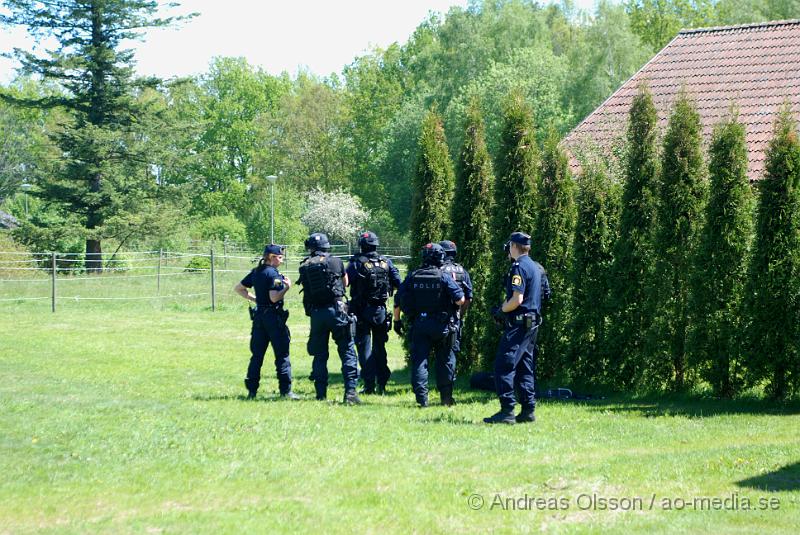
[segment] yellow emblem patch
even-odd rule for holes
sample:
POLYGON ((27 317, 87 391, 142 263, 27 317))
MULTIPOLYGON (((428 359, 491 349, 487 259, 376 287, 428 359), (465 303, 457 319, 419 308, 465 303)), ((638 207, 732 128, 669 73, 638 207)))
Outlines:
POLYGON ((511 280, 512 286, 521 286, 522 284, 522 279, 520 275, 513 275, 511 280))
POLYGON ((363 265, 368 269, 372 269, 372 264, 369 262, 367 262, 363 265))

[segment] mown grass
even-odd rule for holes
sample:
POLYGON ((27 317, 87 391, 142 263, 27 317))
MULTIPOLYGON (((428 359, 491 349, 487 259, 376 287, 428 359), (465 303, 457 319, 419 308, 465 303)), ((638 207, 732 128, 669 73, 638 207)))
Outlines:
MULTIPOLYGON (((307 399, 295 403, 279 400, 271 360, 265 367, 265 379, 257 400, 245 401, 242 380, 247 365, 249 330, 244 304, 230 296, 234 275, 219 284, 220 306, 213 314, 204 299, 116 302, 61 300, 54 315, 45 301, 4 302, 0 308, 0 533, 322 533, 583 532, 794 533, 800 522, 800 406, 753 401, 723 402, 687 398, 653 399, 612 399, 588 402, 540 402, 536 425, 489 427, 480 421, 498 408, 492 395, 459 388, 456 408, 416 409, 399 345, 393 336, 389 352, 395 372, 387 397, 367 397, 364 406, 343 407, 341 377, 335 374, 328 402, 314 402, 305 343, 309 328, 295 297, 291 300, 292 356, 296 390, 307 399), (664 499, 732 496, 739 501, 778 500, 767 510, 664 510, 664 499), (510 510, 494 506, 496 497, 562 499, 560 510, 510 510), (583 509, 594 495, 601 499, 642 498, 642 511, 583 509), (480 511, 469 508, 476 493, 485 499, 480 511)), ((124 287, 116 293, 148 295, 151 288, 124 287)), ((339 363, 332 345, 330 370, 338 373, 339 363)))

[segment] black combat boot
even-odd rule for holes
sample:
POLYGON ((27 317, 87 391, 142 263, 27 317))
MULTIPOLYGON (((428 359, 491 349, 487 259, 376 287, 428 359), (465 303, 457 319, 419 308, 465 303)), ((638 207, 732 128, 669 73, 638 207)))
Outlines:
POLYGON ((427 394, 423 394, 425 395, 416 395, 416 401, 419 407, 422 408, 428 407, 428 399, 427 394))
POLYGON ((363 388, 361 393, 365 394, 366 395, 371 395, 375 394, 375 388, 374 384, 365 384, 364 388, 363 388))
POLYGON ((440 388, 440 393, 441 405, 449 407, 454 406, 456 403, 452 395, 453 387, 452 385, 448 385, 440 388))
POLYGON ((355 390, 349 390, 345 392, 343 402, 347 405, 357 405, 362 403, 362 402, 355 390))
POLYGON ((515 424, 516 422, 515 416, 513 411, 513 407, 502 407, 500 411, 490 417, 484 418, 484 422, 488 424, 515 424))
POLYGON ((244 381, 244 385, 248 391, 247 399, 255 399, 257 393, 258 385, 253 385, 249 379, 245 377, 244 381))
POLYGON ((378 396, 379 395, 382 396, 386 394, 386 385, 384 384, 378 384, 376 392, 378 396))
POLYGON ((327 388, 325 387, 319 386, 315 386, 316 392, 316 399, 321 401, 326 400, 327 396, 327 388))
POLYGON ((515 419, 517 423, 526 423, 535 422, 534 407, 532 406, 523 406, 520 412, 515 419))

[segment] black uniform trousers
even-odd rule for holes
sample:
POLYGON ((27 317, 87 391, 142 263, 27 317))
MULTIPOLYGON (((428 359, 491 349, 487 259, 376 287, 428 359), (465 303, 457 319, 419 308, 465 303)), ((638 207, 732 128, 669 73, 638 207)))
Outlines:
POLYGON ((427 401, 428 387, 428 361, 431 351, 435 351, 436 378, 437 388, 441 391, 443 387, 451 387, 455 380, 455 354, 451 350, 448 340, 450 325, 448 320, 443 321, 437 317, 424 315, 421 314, 415 318, 410 330, 411 342, 411 375, 412 387, 418 403, 427 401))
POLYGON ((357 378, 357 359, 353 339, 350 332, 350 320, 341 303, 335 303, 328 306, 314 307, 309 310, 310 322, 310 333, 307 347, 309 354, 313 356, 312 371, 318 398, 326 394, 328 382, 328 372, 327 363, 329 356, 329 351, 328 347, 329 339, 332 335, 337 347, 342 366, 342 373, 345 391, 356 390, 357 378))
POLYGON ((284 319, 283 312, 270 308, 258 310, 252 322, 250 345, 251 355, 247 373, 248 386, 251 391, 256 391, 260 384, 261 370, 266 350, 271 342, 275 359, 275 367, 281 394, 287 394, 291 389, 292 377, 291 366, 289 357, 290 337, 289 330, 284 319))
POLYGON ((384 303, 380 305, 366 305, 356 312, 358 318, 355 343, 357 349, 359 363, 361 367, 365 390, 371 390, 375 388, 376 381, 379 386, 385 387, 391 374, 388 364, 387 354, 385 345, 388 341, 388 312, 384 303))
POLYGON ((519 391, 521 404, 526 408, 532 410, 535 405, 536 340, 538 332, 538 325, 528 329, 523 325, 511 325, 507 324, 500 342, 495 359, 495 384, 498 396, 502 407, 507 410, 512 410, 516 404, 515 395, 515 389, 519 391))

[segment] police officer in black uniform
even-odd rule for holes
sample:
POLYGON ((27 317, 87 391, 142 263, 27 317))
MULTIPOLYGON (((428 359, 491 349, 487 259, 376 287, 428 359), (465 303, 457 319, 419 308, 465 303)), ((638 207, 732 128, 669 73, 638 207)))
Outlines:
POLYGON ((431 349, 435 350, 437 388, 443 405, 450 406, 454 404, 452 394, 455 377, 455 359, 447 340, 450 331, 449 326, 458 306, 465 304, 464 293, 451 276, 441 271, 445 255, 441 245, 428 243, 423 249, 423 266, 407 275, 400 287, 395 299, 394 315, 395 331, 402 336, 405 329, 400 317, 400 310, 408 317, 410 323, 409 330, 411 353, 411 381, 416 400, 420 407, 426 407, 428 403, 428 360, 431 349))
POLYGON ((351 257, 347 269, 347 273, 351 291, 350 312, 357 317, 355 342, 364 383, 364 394, 375 394, 377 381, 377 394, 383 394, 391 373, 387 361, 386 344, 391 326, 392 315, 387 311, 386 302, 389 297, 401 284, 399 272, 390 260, 377 253, 379 242, 377 235, 369 231, 360 234, 358 242, 360 253, 351 257))
POLYGON ((521 232, 513 232, 506 246, 512 265, 505 279, 505 301, 492 309, 492 316, 504 325, 504 332, 495 357, 495 383, 501 406, 500 412, 483 420, 487 423, 503 423, 510 424, 535 421, 534 411, 535 405, 534 379, 536 367, 536 338, 541 321, 542 301, 550 298, 550 287, 544 268, 528 256, 531 242, 530 236, 521 232), (520 413, 515 417, 515 387, 520 392, 522 408, 520 413))
POLYGON ((251 308, 252 325, 250 345, 251 356, 244 384, 248 391, 248 398, 255 398, 260 384, 261 369, 268 345, 272 343, 279 386, 281 396, 290 399, 300 399, 291 391, 292 375, 289 357, 290 335, 286 322, 289 312, 283 308, 283 298, 291 286, 290 280, 280 274, 277 269, 283 261, 283 250, 279 245, 271 244, 266 247, 257 267, 251 271, 234 287, 234 291, 244 298, 256 304, 255 310, 251 308), (254 288, 255 296, 249 293, 248 288, 254 288))
POLYGON ((459 309, 457 313, 453 318, 453 322, 450 327, 454 332, 454 336, 451 337, 453 342, 451 349, 452 355, 451 357, 455 362, 456 354, 460 352, 461 344, 461 338, 463 327, 463 318, 473 299, 473 288, 471 279, 466 269, 456 261, 457 248, 455 243, 449 240, 444 240, 438 243, 442 246, 445 253, 445 259, 442 267, 442 271, 451 276, 461 288, 464 293, 465 303, 459 309))
POLYGON ((300 277, 298 281, 303 287, 303 301, 305 312, 310 318, 311 327, 307 348, 312 357, 312 376, 315 382, 316 397, 319 401, 327 398, 328 374, 327 363, 329 354, 328 347, 329 335, 334 338, 342 364, 342 373, 345 389, 344 404, 361 404, 356 391, 357 379, 357 359, 355 351, 351 326, 354 322, 348 313, 347 306, 343 301, 348 280, 342 260, 329 254, 330 244, 326 234, 314 233, 304 242, 309 254, 299 265, 300 277))

